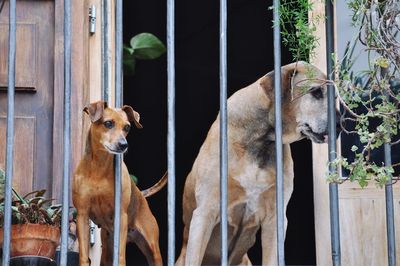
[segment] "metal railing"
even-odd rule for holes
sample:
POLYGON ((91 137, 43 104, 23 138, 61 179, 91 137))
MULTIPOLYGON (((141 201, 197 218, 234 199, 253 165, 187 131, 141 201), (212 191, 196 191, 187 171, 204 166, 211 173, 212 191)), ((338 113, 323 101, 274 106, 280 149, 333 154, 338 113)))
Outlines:
POLYGON ((16 46, 16 0, 9 0, 9 40, 8 63, 8 82, 7 97, 8 95, 7 104, 7 117, 6 150, 6 169, 5 173, 6 177, 5 188, 4 225, 4 229, 3 254, 3 266, 8 266, 10 258, 10 245, 6 245, 11 242, 11 214, 12 190, 14 147, 14 125, 15 79, 16 46))
POLYGON ((167 145, 168 167, 168 197, 167 201, 168 209, 168 254, 167 265, 174 265, 175 257, 175 208, 176 190, 175 151, 175 0, 167 0, 167 60, 168 90, 167 94, 168 108, 168 128, 167 145))
MULTIPOLYGON (((169 175, 168 186, 168 257, 167 264, 173 266, 175 261, 175 35, 175 0, 167 0, 167 7, 168 105, 168 171, 169 175)), ((9 0, 9 32, 7 110, 6 164, 5 208, 4 227, 3 266, 9 265, 10 258, 12 182, 13 176, 14 122, 15 61, 16 55, 16 0, 9 0)), ((221 214, 221 265, 228 265, 227 205, 228 201, 227 178, 228 174, 227 121, 227 0, 220 0, 220 123, 221 133, 220 138, 221 214)), ((67 266, 68 215, 70 184, 70 172, 71 130, 70 122, 71 108, 71 0, 64 0, 64 140, 63 144, 64 150, 62 192, 63 190, 62 202, 63 206, 61 244, 61 254, 60 265, 67 266)), ((281 65, 280 28, 277 22, 274 29, 275 111, 276 127, 276 162, 277 182, 276 187, 277 247, 278 265, 285 265, 284 246, 284 200, 282 146, 281 82, 281 65)), ((111 23, 109 17, 111 6, 109 0, 102 0, 102 37, 102 81, 103 99, 108 102, 111 76, 109 29, 111 23)), ((122 85, 123 81, 122 62, 122 0, 115 0, 115 106, 119 108, 122 104, 122 85)), ((332 261, 335 266, 341 264, 338 198, 338 189, 337 184, 329 184, 330 200, 331 227, 332 261)), ((113 266, 119 265, 119 238, 120 216, 121 180, 121 168, 122 156, 116 156, 115 165, 115 189, 114 250, 113 266)), ((391 181, 385 188, 386 196, 388 252, 389 265, 396 265, 394 230, 393 195, 391 181)), ((329 160, 333 161, 336 157, 335 93, 333 87, 328 85, 329 149, 329 160)), ((326 5, 327 57, 328 61, 327 71, 329 80, 333 78, 333 63, 330 55, 334 52, 333 39, 333 3, 327 0, 326 5)), ((390 146, 385 144, 385 165, 391 165, 390 146)), ((274 21, 279 22, 279 0, 274 0, 274 21)), ((338 170, 330 167, 330 172, 338 170)))
MULTIPOLYGON (((341 265, 340 237, 339 218, 339 210, 338 187, 338 183, 330 183, 329 186, 330 219, 331 235, 331 246, 332 262, 334 266, 338 266, 341 265)), ((332 162, 337 158, 336 150, 336 107, 335 90, 332 84, 327 84, 328 104, 328 153, 329 163, 332 162)), ((326 1, 325 5, 326 21, 326 43, 327 73, 328 80, 334 80, 334 64, 332 56, 335 52, 334 41, 334 15, 333 11, 334 9, 332 1, 326 1)), ((337 172, 337 169, 330 163, 329 166, 329 172, 332 173, 337 172)))

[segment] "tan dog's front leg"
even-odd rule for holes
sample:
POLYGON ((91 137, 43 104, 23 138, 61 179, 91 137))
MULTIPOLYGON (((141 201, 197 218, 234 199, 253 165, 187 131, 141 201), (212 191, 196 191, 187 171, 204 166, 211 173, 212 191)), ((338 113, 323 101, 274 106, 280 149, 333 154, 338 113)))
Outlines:
POLYGON ((80 266, 86 266, 90 265, 89 252, 89 219, 88 214, 86 210, 80 210, 80 208, 77 214, 77 228, 78 232, 79 248, 79 254, 80 266))
POLYGON ((214 208, 210 207, 198 207, 193 213, 192 219, 190 224, 189 235, 188 243, 186 252, 185 265, 201 265, 204 255, 207 246, 211 236, 213 230, 217 222, 219 206, 215 207, 214 208))
POLYGON ((265 218, 262 224, 262 236, 261 234, 262 242, 262 265, 277 265, 277 243, 276 236, 277 238, 276 231, 276 215, 274 214, 265 218))

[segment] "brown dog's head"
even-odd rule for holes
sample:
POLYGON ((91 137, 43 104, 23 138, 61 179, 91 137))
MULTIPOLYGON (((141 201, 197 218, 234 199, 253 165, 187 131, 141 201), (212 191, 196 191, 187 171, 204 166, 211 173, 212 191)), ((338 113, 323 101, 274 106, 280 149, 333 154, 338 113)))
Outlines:
POLYGON ((90 131, 92 145, 101 145, 97 148, 105 149, 107 152, 115 154, 124 153, 128 148, 126 137, 130 130, 132 120, 137 128, 143 128, 139 121, 140 117, 139 113, 133 110, 131 106, 125 105, 120 108, 112 108, 108 107, 106 102, 102 101, 97 101, 86 106, 83 111, 89 115, 92 123, 90 131))
MULTIPOLYGON (((283 142, 290 143, 306 137, 316 143, 322 143, 327 142, 328 127, 327 104, 327 96, 326 75, 313 65, 303 62, 297 62, 282 67, 282 108, 283 142)), ((274 82, 274 73, 270 72, 260 80, 260 85, 264 88, 272 103, 273 103, 274 91, 273 80, 274 82)))

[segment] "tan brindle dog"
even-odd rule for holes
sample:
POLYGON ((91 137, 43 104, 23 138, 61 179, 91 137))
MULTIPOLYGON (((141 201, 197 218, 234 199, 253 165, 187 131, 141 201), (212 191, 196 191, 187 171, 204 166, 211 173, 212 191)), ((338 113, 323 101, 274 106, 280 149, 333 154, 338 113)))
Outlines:
MULTIPOLYGON (((262 228, 262 265, 277 265, 276 254, 275 181, 276 176, 275 167, 274 106, 274 73, 270 72, 249 86, 238 91, 228 99, 228 248, 230 265, 252 265, 246 253, 254 244, 257 231, 262 228)), ((193 167, 186 180, 183 198, 183 219, 185 226, 183 234, 183 247, 176 265, 220 265, 220 252, 219 155, 219 115, 211 127, 195 161, 193 167)), ((317 143, 324 143, 327 139, 327 107, 326 86, 316 79, 325 80, 325 75, 314 66, 301 62, 282 66, 282 105, 284 185, 285 209, 293 189, 293 164, 289 144, 306 137, 317 143), (312 73, 313 80, 302 82, 308 73, 312 73), (303 95, 305 89, 311 92, 303 95), (291 83, 295 87, 291 91, 291 83)))
MULTIPOLYGON (((92 123, 87 137, 85 153, 74 175, 72 196, 74 205, 77 210, 77 223, 80 258, 80 265, 89 265, 89 218, 95 222, 101 229, 102 250, 101 265, 108 266, 112 265, 113 251, 114 195, 114 154, 122 154, 128 149, 126 138, 130 128, 130 122, 134 122, 136 128, 143 128, 139 121, 139 114, 130 107, 126 105, 119 109, 108 108, 105 102, 100 101, 91 104, 83 109, 89 116, 92 123)), ((158 226, 145 198, 159 191, 166 184, 167 174, 153 187, 141 192, 131 180, 126 165, 122 162, 122 178, 120 248, 119 261, 121 265, 125 265, 125 250, 126 242, 134 241, 145 255, 150 265, 162 265, 162 260, 159 248, 159 231, 158 226)))

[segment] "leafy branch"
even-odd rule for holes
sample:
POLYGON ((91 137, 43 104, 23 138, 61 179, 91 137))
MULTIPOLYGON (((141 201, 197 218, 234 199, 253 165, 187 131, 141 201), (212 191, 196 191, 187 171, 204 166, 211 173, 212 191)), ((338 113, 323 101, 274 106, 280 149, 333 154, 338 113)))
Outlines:
MULTIPOLYGON (((355 181, 362 187, 366 186, 370 180, 374 180, 377 185, 382 186, 386 184, 391 180, 399 180, 399 177, 394 177, 394 166, 399 166, 399 161, 390 166, 378 163, 373 160, 375 150, 380 149, 386 142, 392 146, 400 143, 399 132, 400 108, 400 47, 399 36, 400 26, 398 22, 400 18, 400 6, 397 0, 374 1, 370 0, 348 0, 347 4, 352 13, 352 25, 358 29, 358 37, 348 42, 344 57, 340 61, 335 58, 337 79, 333 81, 319 81, 323 83, 329 83, 334 85, 343 110, 340 120, 343 131, 347 134, 357 134, 358 143, 350 147, 355 159, 351 161, 346 158, 340 157, 331 163, 333 167, 346 169, 349 173, 347 178, 343 178, 336 173, 329 175, 328 180, 332 182, 355 181), (367 55, 368 63, 365 69, 356 72, 354 66, 359 57, 367 55), (356 53, 356 47, 362 50, 356 53)), ((322 17, 308 17, 309 12, 313 10, 313 5, 305 0, 286 0, 281 2, 280 8, 282 37, 283 44, 287 45, 295 60, 307 61, 315 56, 314 50, 318 43, 318 39, 314 36, 318 22, 322 17)), ((310 80, 314 79, 310 74, 310 80)))

